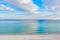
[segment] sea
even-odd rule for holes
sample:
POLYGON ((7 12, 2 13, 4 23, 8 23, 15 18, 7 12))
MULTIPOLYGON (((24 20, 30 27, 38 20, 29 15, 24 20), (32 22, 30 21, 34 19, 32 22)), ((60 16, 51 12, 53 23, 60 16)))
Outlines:
POLYGON ((60 33, 60 20, 49 20, 41 19, 37 20, 29 19, 31 20, 25 19, 20 20, 22 19, 0 19, 0 34, 47 34, 60 33))

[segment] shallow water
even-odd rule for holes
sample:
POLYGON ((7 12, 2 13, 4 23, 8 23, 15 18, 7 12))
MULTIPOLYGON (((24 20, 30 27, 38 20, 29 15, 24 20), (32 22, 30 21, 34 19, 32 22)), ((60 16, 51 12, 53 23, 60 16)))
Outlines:
POLYGON ((6 34, 4 33, 9 34, 11 33, 16 34, 39 34, 43 33, 41 34, 50 33, 60 33, 60 20, 14 20, 10 19, 12 20, 0 20, 0 34, 6 34))

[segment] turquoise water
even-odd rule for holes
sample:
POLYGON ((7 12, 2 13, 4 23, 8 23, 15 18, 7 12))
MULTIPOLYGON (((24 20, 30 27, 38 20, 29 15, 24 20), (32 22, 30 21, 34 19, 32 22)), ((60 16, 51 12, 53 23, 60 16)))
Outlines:
POLYGON ((26 30, 27 23, 26 25, 24 22, 18 21, 0 21, 0 33, 4 33, 2 34, 7 33, 21 33, 25 31, 23 30, 26 30))
POLYGON ((39 22, 38 33, 60 33, 60 20, 39 20, 39 22))
POLYGON ((4 33, 8 34, 13 33, 14 34, 18 34, 31 33, 31 34, 34 33, 34 34, 37 33, 35 34, 46 33, 60 33, 60 21, 58 20, 40 20, 32 21, 34 20, 29 21, 28 19, 28 21, 24 20, 0 20, 0 34, 6 34, 4 33))

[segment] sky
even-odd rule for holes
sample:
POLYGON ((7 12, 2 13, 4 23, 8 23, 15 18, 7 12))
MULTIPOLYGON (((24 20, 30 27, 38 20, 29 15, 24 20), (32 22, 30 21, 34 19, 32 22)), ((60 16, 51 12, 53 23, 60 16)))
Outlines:
POLYGON ((54 14, 59 14, 60 12, 59 13, 60 9, 60 0, 15 0, 17 1, 11 0, 1 0, 0 3, 0 13, 2 16, 8 14, 9 17, 10 14, 13 15, 11 14, 16 15, 23 15, 24 16, 25 14, 26 18, 29 17, 42 18, 47 16, 51 16, 51 15, 55 17, 56 15, 54 14))

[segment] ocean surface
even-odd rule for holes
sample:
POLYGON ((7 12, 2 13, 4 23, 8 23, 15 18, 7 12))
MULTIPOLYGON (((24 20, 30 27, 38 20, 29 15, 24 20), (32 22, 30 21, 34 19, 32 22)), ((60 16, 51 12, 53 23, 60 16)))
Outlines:
POLYGON ((60 33, 60 20, 26 20, 14 19, 0 19, 0 34, 41 34, 54 33, 60 33))

